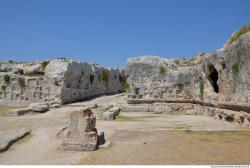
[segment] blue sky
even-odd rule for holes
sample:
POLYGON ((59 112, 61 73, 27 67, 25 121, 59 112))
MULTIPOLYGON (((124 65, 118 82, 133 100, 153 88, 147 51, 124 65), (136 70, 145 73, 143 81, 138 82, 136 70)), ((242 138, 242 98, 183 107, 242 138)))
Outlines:
POLYGON ((168 58, 179 57, 190 57, 201 51, 212 51, 222 47, 225 42, 232 33, 243 25, 250 22, 250 0, 0 0, 0 60, 9 60, 26 61, 55 58, 60 57, 66 57, 93 63, 98 63, 104 66, 119 67, 124 66, 127 58, 142 55, 157 55, 168 58))

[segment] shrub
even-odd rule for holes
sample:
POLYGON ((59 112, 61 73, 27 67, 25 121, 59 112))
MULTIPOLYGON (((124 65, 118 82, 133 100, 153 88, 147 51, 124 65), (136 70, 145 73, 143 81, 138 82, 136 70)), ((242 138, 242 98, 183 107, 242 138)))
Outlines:
POLYGON ((160 75, 164 75, 167 71, 167 70, 164 66, 160 66, 160 75))
POLYGON ((140 88, 136 87, 134 88, 134 92, 137 96, 139 93, 140 88))
POLYGON ((120 83, 125 83, 126 81, 126 77, 121 75, 120 73, 119 75, 119 79, 120 83))
POLYGON ((200 91, 200 95, 203 100, 204 92, 204 82, 202 80, 199 85, 200 91))
POLYGON ((19 85, 21 88, 25 88, 26 87, 25 84, 25 80, 23 78, 19 78, 18 83, 19 81, 19 85))
POLYGON ((6 90, 6 86, 4 85, 2 85, 1 88, 4 92, 6 90))
POLYGON ((177 84, 178 90, 181 91, 183 90, 184 86, 183 84, 177 84))
POLYGON ((250 32, 250 24, 248 24, 240 28, 240 30, 234 33, 232 37, 231 37, 229 41, 229 45, 230 45, 235 41, 242 35, 248 32, 249 30, 250 32))
POLYGON ((174 61, 178 66, 180 64, 180 60, 174 60, 174 61))
POLYGON ((107 69, 103 69, 102 72, 102 80, 106 82, 107 85, 109 78, 109 70, 107 69))
POLYGON ((94 75, 92 73, 89 77, 90 83, 91 85, 94 81, 94 75))
POLYGON ((6 83, 10 83, 10 77, 7 73, 5 76, 4 74, 4 80, 6 83))
POLYGON ((41 63, 42 68, 44 71, 46 67, 49 63, 49 61, 44 61, 42 62, 41 63))
POLYGON ((232 67, 232 72, 234 77, 236 77, 238 75, 239 69, 239 62, 237 62, 233 64, 232 67))
POLYGON ((126 92, 129 88, 129 84, 128 83, 124 83, 123 86, 123 88, 126 92))

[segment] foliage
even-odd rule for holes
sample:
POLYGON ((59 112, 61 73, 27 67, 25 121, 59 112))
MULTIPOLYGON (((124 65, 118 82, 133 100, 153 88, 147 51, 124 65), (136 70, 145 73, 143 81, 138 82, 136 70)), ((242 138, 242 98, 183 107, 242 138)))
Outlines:
POLYGON ((109 70, 107 69, 103 69, 102 72, 102 80, 106 82, 107 85, 109 78, 109 70))
POLYGON ((248 32, 249 30, 250 32, 250 24, 248 24, 240 28, 240 30, 234 33, 232 37, 230 38, 229 43, 230 45, 235 41, 242 35, 248 32))
POLYGON ((164 75, 167 71, 167 70, 164 66, 160 66, 160 75, 164 75))
POLYGON ((26 87, 25 82, 26 81, 22 78, 20 78, 18 79, 19 85, 21 88, 25 88, 26 87))
POLYGON ((239 69, 239 62, 237 62, 233 64, 232 67, 232 72, 234 77, 236 77, 238 75, 239 69))
POLYGON ((124 83, 123 86, 123 88, 126 92, 128 90, 130 86, 129 85, 128 83, 124 83))
POLYGON ((4 92, 6 90, 6 86, 4 85, 2 85, 1 88, 4 92))
POLYGON ((5 76, 4 74, 4 80, 6 83, 10 83, 10 77, 7 73, 5 76))
POLYGON ((178 90, 181 91, 183 90, 184 86, 183 84, 177 84, 178 90))
POLYGON ((120 73, 119 75, 119 79, 120 83, 125 83, 126 81, 126 77, 121 75, 120 73))
POLYGON ((41 63, 42 68, 44 71, 46 67, 49 63, 49 61, 44 61, 42 62, 41 63))
POLYGON ((94 75, 92 73, 89 77, 90 83, 91 85, 94 81, 94 75))
POLYGON ((199 85, 200 91, 200 95, 203 100, 204 92, 204 81, 201 81, 199 85))
POLYGON ((139 93, 140 88, 136 87, 134 88, 134 92, 137 96, 139 93))
POLYGON ((180 60, 176 59, 178 60, 174 60, 174 61, 178 66, 180 64, 180 60))

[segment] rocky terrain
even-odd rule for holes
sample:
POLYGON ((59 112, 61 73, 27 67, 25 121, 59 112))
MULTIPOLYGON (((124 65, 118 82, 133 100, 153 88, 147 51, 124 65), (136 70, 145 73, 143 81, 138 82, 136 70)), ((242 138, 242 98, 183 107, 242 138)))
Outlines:
POLYGON ((105 68, 95 64, 91 64, 69 60, 62 58, 51 60, 28 62, 0 61, 0 135, 0 164, 249 164, 250 144, 249 140, 250 122, 250 31, 243 30, 233 34, 222 48, 210 53, 198 53, 194 58, 180 59, 167 59, 156 56, 145 56, 129 58, 125 69, 105 68))

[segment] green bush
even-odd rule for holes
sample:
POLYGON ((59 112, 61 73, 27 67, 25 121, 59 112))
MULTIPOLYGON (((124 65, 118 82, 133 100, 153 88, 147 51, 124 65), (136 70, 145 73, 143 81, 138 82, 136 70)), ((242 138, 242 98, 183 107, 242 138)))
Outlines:
POLYGON ((167 71, 167 70, 164 66, 160 66, 160 75, 164 75, 167 71))
POLYGON ((180 64, 180 60, 174 60, 174 61, 178 66, 180 64))
POLYGON ((5 76, 4 74, 4 80, 8 85, 10 82, 10 77, 7 73, 5 76))
POLYGON ((26 87, 25 82, 26 81, 22 78, 19 78, 18 83, 19 81, 19 85, 21 88, 25 88, 26 87))
POLYGON ((128 83, 124 83, 123 86, 123 88, 126 92, 129 88, 129 84, 128 83))
POLYGON ((67 61, 67 58, 65 57, 60 57, 56 58, 62 60, 67 61))
POLYGON ((181 91, 183 90, 184 86, 183 84, 177 84, 178 90, 181 91))
POLYGON ((6 86, 4 85, 2 85, 1 88, 4 92, 6 90, 6 86))
POLYGON ((44 61, 42 62, 41 63, 42 68, 44 71, 46 67, 49 63, 49 61, 44 61))
POLYGON ((232 72, 234 77, 236 77, 238 75, 239 71, 239 62, 237 62, 233 64, 232 67, 232 72))
POLYGON ((200 91, 200 95, 203 100, 204 92, 204 81, 201 81, 199 85, 200 91))
POLYGON ((234 34, 230 39, 229 42, 230 45, 235 41, 242 35, 248 32, 249 30, 250 32, 250 24, 248 24, 240 28, 240 30, 235 33, 234 34))
POLYGON ((137 96, 139 93, 140 88, 136 87, 134 88, 134 92, 137 96))
POLYGON ((107 69, 103 69, 102 72, 102 80, 106 82, 107 85, 109 78, 109 70, 107 69))
POLYGON ((90 83, 91 85, 94 81, 94 75, 92 73, 89 77, 90 83))

